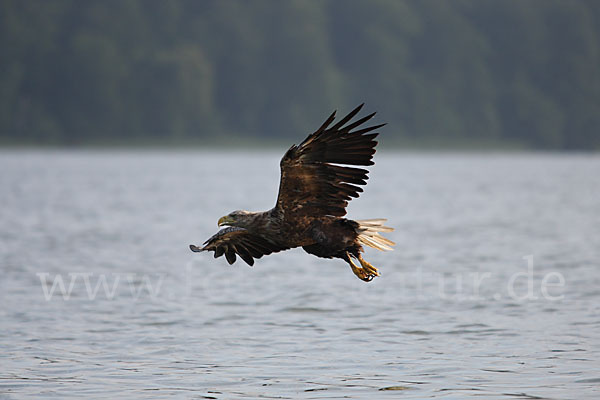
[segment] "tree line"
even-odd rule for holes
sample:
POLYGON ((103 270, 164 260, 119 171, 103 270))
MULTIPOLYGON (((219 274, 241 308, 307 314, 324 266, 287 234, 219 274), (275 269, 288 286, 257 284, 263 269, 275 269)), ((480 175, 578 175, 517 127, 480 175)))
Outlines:
POLYGON ((334 108, 344 112, 364 101, 388 123, 386 138, 391 141, 462 143, 476 142, 509 143, 540 149, 599 149, 600 141, 600 2, 592 0, 454 0, 450 1, 340 0, 303 1, 237 0, 0 0, 0 143, 48 144, 135 143, 210 143, 230 137, 294 140, 315 129, 334 108))

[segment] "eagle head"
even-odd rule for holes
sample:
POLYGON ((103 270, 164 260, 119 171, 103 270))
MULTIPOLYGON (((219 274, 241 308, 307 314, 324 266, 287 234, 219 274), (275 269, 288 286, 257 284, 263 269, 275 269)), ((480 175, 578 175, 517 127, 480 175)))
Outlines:
POLYGON ((237 210, 232 212, 225 216, 221 217, 218 221, 218 226, 224 226, 224 225, 244 228, 248 228, 252 221, 254 220, 253 215, 257 213, 241 210, 237 210))

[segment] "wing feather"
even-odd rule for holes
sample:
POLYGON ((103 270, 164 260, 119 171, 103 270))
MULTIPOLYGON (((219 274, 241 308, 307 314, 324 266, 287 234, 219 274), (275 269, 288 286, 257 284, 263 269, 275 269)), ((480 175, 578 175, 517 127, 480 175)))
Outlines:
POLYGON ((190 249, 195 252, 208 251, 214 251, 214 257, 217 258, 224 255, 229 264, 233 264, 236 260, 238 255, 250 266, 254 265, 254 260, 269 254, 287 249, 268 240, 258 235, 251 233, 245 229, 237 227, 228 227, 219 231, 205 242, 203 247, 198 247, 194 245, 190 245, 190 249))
POLYGON ((301 214, 316 216, 330 215, 343 217, 346 213, 345 209, 350 199, 358 197, 362 190, 360 186, 366 184, 368 171, 365 169, 346 166, 364 166, 373 165, 372 157, 375 152, 377 133, 373 131, 385 125, 381 124, 354 130, 372 118, 375 112, 350 123, 362 108, 362 103, 330 128, 335 118, 335 112, 323 123, 319 129, 305 139, 301 144, 290 147, 281 160, 281 178, 276 208, 280 209, 288 219, 301 214))
POLYGON ((233 246, 226 250, 225 255, 227 261, 230 265, 234 263, 236 260, 236 254, 234 250, 234 248, 233 246))

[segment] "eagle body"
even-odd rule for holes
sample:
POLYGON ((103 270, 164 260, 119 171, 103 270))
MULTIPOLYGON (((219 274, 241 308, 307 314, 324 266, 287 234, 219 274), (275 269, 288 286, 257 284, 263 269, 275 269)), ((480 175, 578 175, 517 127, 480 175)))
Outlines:
POLYGON ((354 221, 345 218, 335 217, 323 218, 325 219, 314 220, 310 231, 311 243, 307 245, 303 245, 303 249, 308 253, 323 258, 345 258, 345 253, 347 252, 353 255, 357 256, 362 249, 356 242, 359 224, 354 221))
POLYGON ((301 246, 307 253, 324 258, 339 258, 347 261, 356 276, 365 281, 369 281, 380 274, 378 270, 362 258, 363 245, 382 250, 392 250, 392 241, 380 235, 380 232, 392 232, 392 228, 384 226, 385 219, 355 220, 344 218, 348 202, 359 195, 368 178, 368 170, 356 167, 373 165, 372 157, 377 143, 374 139, 379 133, 372 132, 386 124, 361 127, 376 114, 370 114, 354 122, 350 122, 364 105, 360 105, 334 125, 335 112, 312 134, 301 143, 290 147, 280 162, 281 174, 279 191, 276 203, 272 209, 263 212, 235 211, 219 219, 218 226, 227 226, 207 240, 202 247, 190 245, 191 250, 196 252, 213 251, 216 259, 224 254, 229 264, 235 262, 238 255, 250 266, 261 256, 301 246), (356 264, 354 260, 359 260, 360 266, 356 264))

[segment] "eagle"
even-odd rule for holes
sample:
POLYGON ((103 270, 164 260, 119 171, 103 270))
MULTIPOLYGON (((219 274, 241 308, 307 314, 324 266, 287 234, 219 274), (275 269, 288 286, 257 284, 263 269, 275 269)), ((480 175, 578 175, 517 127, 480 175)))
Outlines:
POLYGON ((382 251, 391 250, 395 243, 382 236, 380 232, 392 232, 393 228, 385 226, 386 219, 353 220, 345 218, 348 202, 353 198, 357 198, 368 178, 368 170, 355 167, 374 165, 372 158, 376 150, 378 132, 373 132, 387 124, 363 126, 377 114, 373 113, 351 122, 362 108, 364 102, 334 124, 336 112, 332 113, 319 128, 298 145, 292 145, 280 161, 281 172, 279 190, 275 206, 268 211, 256 212, 236 210, 218 219, 218 226, 226 226, 200 246, 190 245, 190 249, 195 252, 213 251, 215 259, 224 255, 229 264, 234 264, 238 255, 250 266, 254 266, 254 260, 270 254, 301 246, 307 253, 323 258, 338 258, 347 261, 356 277, 367 282, 380 275, 379 270, 362 258, 365 245, 382 251))

